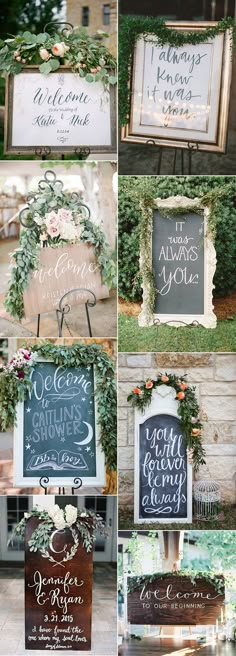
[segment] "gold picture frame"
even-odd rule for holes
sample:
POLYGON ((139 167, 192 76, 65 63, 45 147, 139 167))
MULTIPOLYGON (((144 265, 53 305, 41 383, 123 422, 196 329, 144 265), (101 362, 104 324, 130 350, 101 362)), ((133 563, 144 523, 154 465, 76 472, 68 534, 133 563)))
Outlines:
MULTIPOLYGON (((199 108, 204 106, 206 115, 206 130, 181 128, 157 125, 151 116, 152 125, 148 125, 147 121, 142 124, 143 114, 147 116, 150 111, 147 101, 144 97, 144 87, 145 71, 150 70, 145 63, 145 54, 148 42, 154 42, 157 38, 150 34, 150 38, 140 39, 135 44, 131 68, 130 83, 131 92, 130 115, 129 120, 121 133, 121 141, 139 144, 151 144, 164 147, 181 148, 189 148, 203 151, 226 152, 231 79, 232 73, 232 56, 230 38, 230 30, 221 33, 206 44, 208 48, 209 72, 208 87, 206 92, 208 100, 208 105, 199 105, 199 108), (143 106, 146 101, 147 109, 143 106)), ((203 30, 207 27, 217 25, 217 23, 201 22, 167 22, 166 26, 183 31, 190 31, 203 30)), ((199 48, 199 46, 184 46, 185 51, 189 48, 199 48)), ((163 46, 162 51, 167 50, 168 46, 163 46)), ((202 84, 202 79, 198 81, 198 85, 202 84)), ((166 74, 170 76, 167 69, 166 74)), ((158 111, 155 115, 159 117, 158 111)))

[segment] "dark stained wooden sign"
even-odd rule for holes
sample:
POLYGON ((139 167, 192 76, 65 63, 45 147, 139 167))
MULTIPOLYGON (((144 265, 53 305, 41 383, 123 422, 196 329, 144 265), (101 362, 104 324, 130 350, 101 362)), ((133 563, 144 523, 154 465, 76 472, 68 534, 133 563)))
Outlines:
MULTIPOLYGON (((207 625, 214 624, 216 620, 220 618, 225 599, 224 584, 223 576, 214 577, 222 582, 222 587, 219 593, 213 584, 207 579, 200 575, 195 580, 194 584, 188 576, 176 576, 170 573, 168 576, 157 575, 153 581, 149 582, 149 577, 131 592, 128 592, 128 620, 131 624, 168 625, 207 625)), ((128 577, 128 588, 132 585, 135 577, 128 577)))
POLYGON ((28 543, 34 529, 38 526, 40 521, 36 518, 30 518, 27 523, 26 532, 25 559, 25 648, 32 650, 82 650, 89 651, 91 647, 92 586, 93 552, 87 553, 80 542, 75 554, 65 562, 67 552, 71 555, 75 540, 78 533, 77 528, 52 532, 50 545, 46 558, 39 549, 36 553, 30 552, 28 543))
POLYGON ((154 275, 157 292, 155 306, 155 312, 159 315, 204 315, 204 216, 191 212, 186 212, 186 215, 179 216, 163 217, 157 209, 154 213, 153 228, 153 242, 152 246, 154 275))

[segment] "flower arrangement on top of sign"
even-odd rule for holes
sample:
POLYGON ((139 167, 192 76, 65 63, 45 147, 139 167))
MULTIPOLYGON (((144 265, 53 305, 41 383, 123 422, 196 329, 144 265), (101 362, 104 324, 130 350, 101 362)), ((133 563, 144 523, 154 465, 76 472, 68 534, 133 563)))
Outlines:
POLYGON ((38 193, 28 195, 28 205, 20 211, 20 221, 26 229, 21 233, 19 246, 11 255, 13 263, 9 288, 4 301, 5 306, 10 315, 20 320, 24 317, 23 292, 27 287, 33 272, 38 269, 40 246, 49 246, 56 248, 68 244, 86 243, 92 247, 101 273, 103 284, 110 288, 116 285, 116 266, 110 252, 109 246, 106 241, 105 235, 101 228, 90 219, 90 210, 81 200, 80 195, 75 192, 71 193, 63 191, 63 183, 57 179, 54 171, 46 171, 43 180, 38 183, 38 193))
POLYGON ((30 512, 26 513, 14 530, 9 542, 13 542, 14 536, 24 538, 27 521, 32 517, 39 519, 40 523, 33 531, 29 543, 29 550, 32 552, 40 551, 42 557, 46 558, 55 563, 60 564, 64 563, 73 558, 77 551, 79 544, 83 545, 87 552, 91 552, 95 538, 95 532, 99 532, 102 535, 108 535, 108 531, 101 517, 93 512, 87 510, 82 512, 75 507, 69 504, 65 506, 63 510, 56 504, 47 510, 40 510, 36 507, 30 512), (52 531, 61 531, 65 529, 69 529, 73 539, 73 545, 70 550, 64 552, 63 558, 60 562, 55 560, 49 550, 52 531))
POLYGON ((207 420, 206 414, 201 411, 196 398, 195 387, 190 387, 186 381, 186 375, 182 376, 177 376, 173 374, 166 374, 158 373, 156 379, 149 379, 133 388, 132 392, 128 395, 127 399, 133 406, 138 408, 143 412, 147 406, 151 403, 153 390, 157 389, 161 385, 166 385, 175 389, 176 393, 176 399, 178 402, 178 413, 180 418, 182 431, 185 438, 189 457, 193 464, 195 471, 199 470, 199 466, 205 464, 205 454, 202 442, 201 432, 202 428, 202 422, 207 420))
POLYGON ((116 83, 116 77, 114 73, 116 66, 116 60, 101 41, 102 38, 110 36, 99 29, 96 36, 91 37, 81 28, 75 27, 70 29, 63 29, 60 33, 55 31, 51 34, 44 32, 37 35, 31 33, 27 31, 22 34, 15 37, 0 41, 0 71, 14 75, 20 73, 23 67, 27 65, 38 65, 41 73, 46 75, 57 70, 63 65, 71 67, 72 71, 90 83, 97 82, 102 82, 105 88, 116 83))

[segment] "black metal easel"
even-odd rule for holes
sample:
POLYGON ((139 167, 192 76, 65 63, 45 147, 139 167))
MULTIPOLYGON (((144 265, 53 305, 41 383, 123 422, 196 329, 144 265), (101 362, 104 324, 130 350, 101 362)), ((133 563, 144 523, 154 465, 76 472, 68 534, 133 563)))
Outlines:
MULTIPOLYGON (((176 173, 178 161, 178 153, 180 157, 180 175, 192 175, 192 157, 193 153, 199 150, 199 146, 197 142, 187 142, 187 148, 173 148, 174 153, 173 158, 172 175, 175 175, 176 173), (184 158, 185 152, 187 155, 187 170, 185 171, 186 158, 184 158)), ((158 156, 157 163, 157 175, 161 175, 162 156, 164 151, 164 147, 160 145, 153 139, 148 139, 146 142, 147 145, 152 145, 156 148, 158 156)))
MULTIPOLYGON (((48 493, 48 487, 50 483, 50 480, 48 476, 42 476, 39 480, 39 484, 42 489, 44 490, 44 494, 47 495, 48 493)), ((74 484, 71 489, 71 494, 73 495, 75 494, 75 490, 77 490, 81 489, 82 485, 82 480, 80 477, 76 477, 73 482, 74 484)), ((58 488, 58 494, 61 495, 65 495, 65 488, 66 487, 62 486, 58 488)), ((53 486, 53 480, 50 485, 53 486)))
MULTIPOLYGON (((68 325, 64 317, 71 311, 71 307, 67 302, 64 306, 64 299, 71 294, 81 292, 86 292, 90 296, 84 303, 89 335, 92 338, 91 320, 90 322, 89 308, 95 307, 97 301, 96 296, 92 290, 85 288, 74 288, 62 296, 59 302, 59 306, 56 310, 56 314, 58 329, 58 337, 62 337, 63 322, 65 322, 70 333, 68 325)), ((59 190, 62 191, 64 185, 62 181, 57 178, 55 172, 51 170, 47 170, 44 175, 44 179, 40 180, 38 184, 38 187, 41 192, 48 190, 53 191, 55 187, 59 190)), ((35 225, 33 220, 29 219, 28 214, 30 207, 30 202, 34 202, 37 201, 37 195, 31 192, 27 196, 27 201, 28 205, 19 212, 19 220, 22 226, 27 229, 34 229, 35 225)), ((90 210, 88 206, 81 202, 80 196, 76 191, 71 194, 72 199, 78 202, 78 206, 85 214, 86 218, 90 219, 90 210)), ((36 336, 39 338, 41 314, 37 314, 37 325, 36 336)), ((43 248, 47 247, 47 243, 43 241, 43 248)))

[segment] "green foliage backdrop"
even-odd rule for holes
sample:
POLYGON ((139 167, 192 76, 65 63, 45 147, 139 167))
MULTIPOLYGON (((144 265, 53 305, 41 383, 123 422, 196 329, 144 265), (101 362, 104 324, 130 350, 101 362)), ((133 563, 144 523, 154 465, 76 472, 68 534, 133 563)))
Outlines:
POLYGON ((211 209, 211 217, 215 227, 215 245, 217 257, 217 265, 214 280, 215 288, 214 297, 224 296, 236 289, 236 181, 235 177, 217 176, 172 176, 164 177, 148 176, 120 176, 119 181, 119 294, 121 298, 131 301, 138 301, 142 299, 141 282, 139 271, 139 240, 141 221, 141 213, 139 205, 140 199, 147 197, 154 198, 158 197, 165 198, 174 195, 186 196, 190 198, 198 197, 206 202, 209 198, 211 209))

